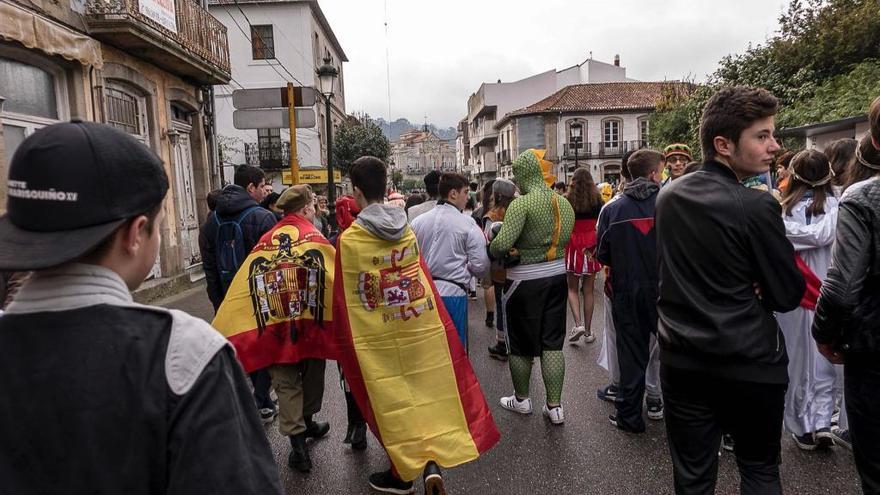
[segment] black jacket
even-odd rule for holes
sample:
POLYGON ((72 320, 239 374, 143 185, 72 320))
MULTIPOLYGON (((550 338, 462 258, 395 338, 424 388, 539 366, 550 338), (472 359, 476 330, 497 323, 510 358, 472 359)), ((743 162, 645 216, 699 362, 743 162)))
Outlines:
MULTIPOLYGON (((206 278, 208 296, 216 310, 220 305, 225 297, 226 289, 220 281, 219 271, 216 262, 216 245, 217 223, 214 216, 219 215, 222 220, 233 219, 242 211, 258 204, 248 193, 244 188, 236 185, 230 185, 225 187, 217 201, 216 209, 209 214, 200 231, 199 238, 199 246, 203 263, 203 268, 206 278)), ((247 216, 241 223, 241 228, 245 243, 245 252, 249 253, 263 235, 277 223, 277 217, 267 209, 259 208, 247 216)))
POLYGON ((678 179, 662 189, 657 199, 656 218, 660 286, 658 303, 661 362, 666 366, 710 373, 730 379, 766 383, 787 383, 787 358, 784 340, 773 311, 786 312, 798 307, 805 290, 805 281, 795 263, 793 246, 786 238, 780 205, 769 193, 742 186, 730 168, 718 162, 707 161, 700 170, 678 179), (760 287, 761 296, 756 296, 755 283, 760 287))
POLYGON ((880 238, 880 179, 875 178, 855 185, 846 191, 840 204, 836 235, 832 253, 832 263, 821 289, 812 330, 816 342, 833 344, 845 353, 880 353, 880 238))
POLYGON ((182 495, 199 493, 276 495, 282 493, 278 472, 246 378, 228 342, 205 322, 182 312, 134 304, 122 278, 105 268, 88 265, 73 265, 34 274, 0 320, 0 348, 9 350, 0 361, 0 492, 20 495, 57 493, 78 494, 182 495))
MULTIPOLYGON (((655 205, 660 186, 646 179, 638 179, 626 185, 622 196, 610 202, 602 209, 597 227, 597 242, 596 257, 604 265, 610 267, 613 274, 611 280, 614 308, 622 305, 631 306, 620 298, 636 302, 635 297, 648 301, 652 311, 656 311, 657 287, 658 280, 656 259, 657 255, 655 226, 655 205)), ((619 307, 623 310, 642 310, 634 307, 625 308, 619 307)))

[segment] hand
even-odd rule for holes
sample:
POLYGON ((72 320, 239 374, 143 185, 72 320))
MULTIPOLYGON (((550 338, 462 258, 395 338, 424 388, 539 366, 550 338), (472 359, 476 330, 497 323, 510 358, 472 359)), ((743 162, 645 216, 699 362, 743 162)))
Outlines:
POLYGON ((833 364, 844 364, 844 355, 834 349, 833 345, 829 344, 817 343, 818 350, 827 360, 833 364))
POLYGON ((758 282, 753 282, 753 287, 755 294, 760 301, 762 298, 762 289, 758 282))

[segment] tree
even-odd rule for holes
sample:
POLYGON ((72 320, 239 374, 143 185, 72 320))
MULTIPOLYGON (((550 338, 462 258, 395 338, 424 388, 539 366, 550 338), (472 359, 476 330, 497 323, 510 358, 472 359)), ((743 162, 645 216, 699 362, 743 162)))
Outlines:
POLYGON ((333 137, 333 146, 332 155, 334 166, 346 173, 352 162, 363 156, 373 156, 387 162, 390 151, 390 144, 379 127, 370 120, 367 115, 359 119, 348 119, 339 126, 333 137))
POLYGON ((404 179, 403 173, 399 170, 394 169, 391 174, 391 181, 394 186, 395 190, 399 190, 404 179))

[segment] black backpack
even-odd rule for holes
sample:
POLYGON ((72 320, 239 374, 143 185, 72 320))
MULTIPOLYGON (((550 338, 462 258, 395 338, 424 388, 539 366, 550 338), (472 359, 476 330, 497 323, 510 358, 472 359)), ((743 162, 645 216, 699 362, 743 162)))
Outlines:
POLYGON ((215 238, 216 254, 216 263, 220 281, 224 289, 228 289, 238 269, 249 253, 245 249, 244 235, 240 223, 253 212, 261 207, 256 205, 246 209, 233 219, 221 219, 216 213, 214 219, 217 226, 215 238))

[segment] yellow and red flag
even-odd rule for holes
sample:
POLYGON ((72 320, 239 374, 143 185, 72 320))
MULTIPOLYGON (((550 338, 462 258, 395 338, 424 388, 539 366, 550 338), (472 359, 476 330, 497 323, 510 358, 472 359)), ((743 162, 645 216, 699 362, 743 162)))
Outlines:
POLYGON ((376 238, 356 222, 341 235, 337 250, 334 291, 334 310, 339 358, 347 382, 367 422, 384 447, 402 480, 414 480, 429 460, 447 468, 473 460, 497 443, 500 436, 452 321, 439 296, 420 253, 415 235, 409 228, 400 241, 387 241, 376 238))
POLYGON ((217 313, 212 325, 231 342, 245 371, 250 372, 275 364, 293 364, 305 358, 336 359, 332 308, 335 249, 306 218, 295 215, 287 215, 262 237, 237 272, 217 313))

